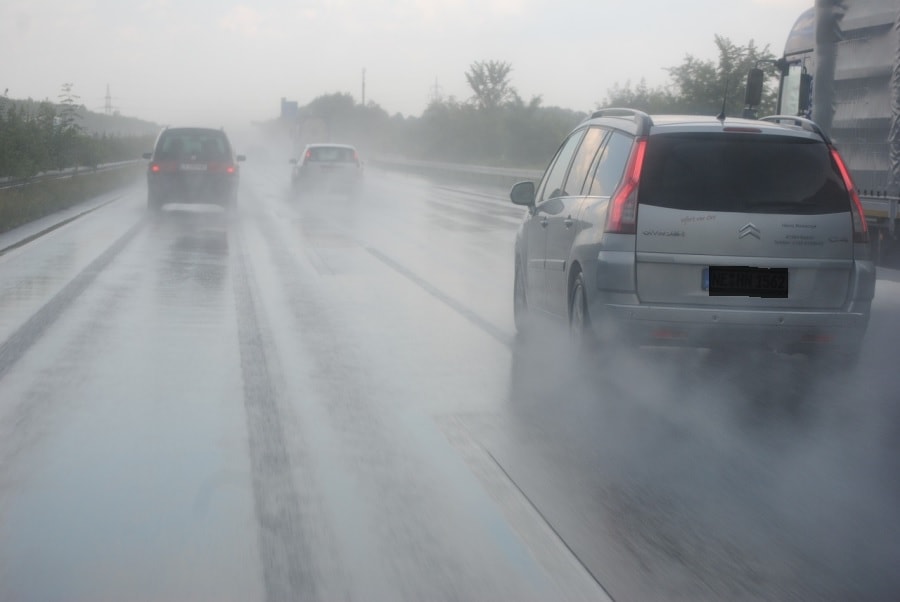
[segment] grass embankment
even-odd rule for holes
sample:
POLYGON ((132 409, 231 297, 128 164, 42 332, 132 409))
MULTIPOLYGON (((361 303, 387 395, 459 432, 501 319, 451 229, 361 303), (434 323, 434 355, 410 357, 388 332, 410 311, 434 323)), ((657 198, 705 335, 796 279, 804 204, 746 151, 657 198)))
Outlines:
POLYGON ((146 165, 140 161, 134 164, 95 172, 86 170, 73 175, 50 179, 42 179, 21 187, 5 189, 0 189, 0 233, 1 233, 61 210, 66 209, 90 199, 132 184, 145 173, 146 165))

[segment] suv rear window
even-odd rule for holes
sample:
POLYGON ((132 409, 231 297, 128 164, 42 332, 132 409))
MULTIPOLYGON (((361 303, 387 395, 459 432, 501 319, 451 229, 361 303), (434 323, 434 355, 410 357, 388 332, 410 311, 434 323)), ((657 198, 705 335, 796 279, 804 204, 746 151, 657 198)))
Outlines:
POLYGON ((354 162, 355 158, 353 149, 342 147, 313 147, 308 150, 307 161, 324 162, 354 162))
POLYGON ((172 129, 163 133, 159 141, 157 152, 157 160, 171 160, 190 159, 202 161, 224 161, 229 159, 230 151, 226 136, 223 132, 217 130, 199 129, 172 129))
POLYGON ((828 148, 823 142, 793 137, 736 133, 679 133, 652 135, 649 140, 639 188, 639 203, 681 210, 713 211, 782 214, 820 214, 850 211, 850 198, 832 161, 828 148))

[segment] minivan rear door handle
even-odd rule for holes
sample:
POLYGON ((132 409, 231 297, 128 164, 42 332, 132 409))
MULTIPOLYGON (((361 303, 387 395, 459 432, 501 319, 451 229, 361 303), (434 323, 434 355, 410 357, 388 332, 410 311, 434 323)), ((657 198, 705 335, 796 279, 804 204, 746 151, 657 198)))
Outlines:
POLYGON ((571 216, 570 214, 564 221, 564 224, 566 228, 570 228, 574 223, 574 221, 571 216))
POLYGON ((548 225, 548 219, 545 215, 540 222, 541 227, 546 228, 548 225))

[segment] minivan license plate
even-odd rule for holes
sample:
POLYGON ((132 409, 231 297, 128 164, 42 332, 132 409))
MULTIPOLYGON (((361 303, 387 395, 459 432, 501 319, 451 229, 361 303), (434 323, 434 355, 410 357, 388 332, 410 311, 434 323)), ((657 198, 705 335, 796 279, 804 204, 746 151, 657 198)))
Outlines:
POLYGON ((788 298, 788 268, 762 268, 746 266, 711 266, 703 272, 703 288, 708 290, 709 296, 742 296, 772 298, 788 298))

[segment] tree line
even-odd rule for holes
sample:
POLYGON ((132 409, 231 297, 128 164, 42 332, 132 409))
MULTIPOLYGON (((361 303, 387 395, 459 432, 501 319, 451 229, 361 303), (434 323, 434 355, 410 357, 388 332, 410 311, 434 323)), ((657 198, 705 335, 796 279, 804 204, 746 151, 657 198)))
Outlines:
POLYGON ((95 167, 100 164, 140 158, 142 152, 152 145, 157 125, 130 118, 109 119, 126 126, 127 134, 114 134, 89 131, 82 126, 82 119, 89 113, 83 105, 79 105, 71 83, 62 86, 59 102, 9 99, 5 96, 0 97, 0 176, 16 179, 29 178, 41 172, 76 167, 95 167))
MULTIPOLYGON (((512 64, 502 61, 489 60, 473 62, 464 76, 473 94, 468 99, 434 98, 420 116, 390 115, 376 103, 357 104, 350 93, 327 94, 316 98, 285 123, 275 123, 274 127, 285 127, 297 145, 326 140, 352 142, 372 154, 393 154, 431 160, 480 164, 543 167, 566 134, 587 116, 588 112, 543 105, 541 96, 523 99, 512 84, 512 64)), ((637 83, 615 84, 598 106, 629 107, 656 114, 669 113, 716 115, 724 109, 727 116, 741 116, 744 106, 744 92, 747 74, 751 68, 759 66, 770 76, 765 85, 760 115, 774 112, 776 94, 774 56, 767 47, 760 48, 751 40, 747 45, 737 45, 726 37, 716 35, 714 41, 718 54, 717 60, 702 60, 687 54, 680 65, 668 68, 669 83, 651 88, 643 78, 637 83)))
MULTIPOLYGON (((352 142, 369 154, 389 154, 439 161, 506 166, 543 167, 564 136, 589 112, 543 105, 541 96, 523 99, 512 84, 512 64, 503 61, 490 60, 473 62, 464 76, 472 94, 468 99, 434 97, 420 116, 390 115, 376 103, 358 104, 350 93, 323 94, 300 109, 294 118, 274 120, 261 126, 290 136, 295 145, 323 141, 352 142)), ((92 114, 79 104, 71 83, 63 84, 58 102, 0 99, 0 177, 27 178, 44 171, 136 159, 151 145, 159 126, 132 118, 92 114), (124 133, 97 133, 100 127, 124 133), (115 122, 102 124, 101 116, 115 122), (83 127, 88 119, 92 129, 83 127)), ((679 65, 668 68, 669 83, 650 88, 642 78, 638 83, 615 84, 598 106, 624 106, 655 113, 718 114, 724 106, 726 115, 738 117, 742 113, 746 74, 757 65, 774 77, 774 54, 753 44, 739 45, 722 36, 714 36, 718 60, 700 60, 688 54, 679 65)), ((772 113, 775 105, 776 89, 771 76, 765 88, 760 114, 772 113)))
MULTIPOLYGON (((540 95, 524 100, 512 84, 512 66, 509 62, 489 60, 473 62, 464 76, 473 94, 468 99, 434 98, 420 116, 390 115, 375 102, 359 105, 348 92, 319 96, 288 119, 275 120, 268 126, 286 130, 298 147, 313 141, 352 142, 370 154, 390 154, 440 161, 508 166, 543 167, 563 138, 573 127, 588 116, 588 112, 544 106, 540 95)), ((754 67, 760 67, 770 76, 765 86, 760 114, 774 112, 776 94, 774 56, 767 47, 759 48, 751 41, 743 47, 722 36, 714 36, 718 60, 700 60, 688 54, 679 65, 668 68, 669 83, 650 88, 642 78, 638 83, 615 84, 598 106, 630 107, 652 113, 668 113, 716 115, 724 109, 726 115, 736 117, 742 114, 747 73, 754 67)))

